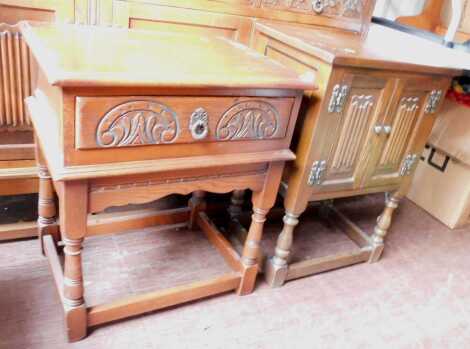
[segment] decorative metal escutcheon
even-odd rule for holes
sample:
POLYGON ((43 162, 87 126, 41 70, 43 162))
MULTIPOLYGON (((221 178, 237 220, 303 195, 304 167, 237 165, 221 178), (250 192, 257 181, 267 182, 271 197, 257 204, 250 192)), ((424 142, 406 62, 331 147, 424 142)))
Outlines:
POLYGON ((312 165, 312 166, 307 182, 309 186, 318 185, 322 183, 323 177, 327 168, 325 159, 320 161, 315 161, 312 165))
POLYGON ((190 119, 189 128, 191 132, 193 139, 197 140, 201 140, 207 137, 209 131, 208 120, 208 115, 207 111, 203 108, 197 108, 191 115, 190 119))
POLYGON ((335 7, 337 3, 337 1, 335 0, 312 0, 312 8, 315 13, 320 14, 325 10, 326 7, 335 7))
POLYGON ((313 0, 312 3, 312 7, 313 11, 319 14, 323 12, 325 6, 323 0, 313 0))
POLYGON ((441 99, 443 95, 443 91, 441 90, 432 90, 430 94, 428 101, 425 107, 425 113, 427 114, 431 114, 436 112, 439 105, 441 99))

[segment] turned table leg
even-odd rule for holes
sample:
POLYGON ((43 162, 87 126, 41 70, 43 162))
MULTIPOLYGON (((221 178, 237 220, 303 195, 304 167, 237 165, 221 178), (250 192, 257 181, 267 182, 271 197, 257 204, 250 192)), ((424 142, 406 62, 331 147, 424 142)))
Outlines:
POLYGON ((52 236, 56 244, 56 246, 60 239, 60 235, 57 223, 56 222, 56 216, 55 193, 52 180, 46 164, 45 159, 38 143, 35 139, 35 155, 38 171, 39 182, 38 201, 38 220, 37 218, 38 236, 42 252, 44 255, 43 238, 44 235, 52 235, 52 236))
POLYGON ((38 236, 41 246, 42 253, 44 254, 43 241, 43 236, 51 234, 57 246, 60 239, 60 235, 56 221, 56 214, 55 195, 52 180, 48 170, 46 166, 38 164, 39 189, 38 196, 38 217, 37 221, 38 231, 38 236))
POLYGON ((258 270, 258 258, 260 251, 260 243, 262 236, 263 228, 268 210, 254 207, 253 210, 252 220, 244 246, 241 260, 244 267, 242 282, 238 290, 238 295, 243 295, 251 293, 254 287, 258 270))
POLYGON ((381 215, 377 218, 377 223, 374 229, 374 232, 371 239, 373 246, 373 250, 369 260, 370 264, 378 261, 383 251, 384 247, 384 240, 392 221, 393 213, 398 206, 401 198, 398 192, 387 195, 385 203, 385 208, 381 215))
POLYGON ((204 199, 206 193, 203 191, 195 191, 192 195, 191 199, 189 200, 188 205, 190 209, 190 215, 188 225, 189 230, 193 230, 197 228, 197 218, 200 211, 204 211, 206 207, 206 203, 204 199))
POLYGON ((83 295, 84 291, 82 269, 81 252, 83 239, 74 239, 64 238, 63 240, 65 245, 64 250, 64 272, 63 289, 65 316, 68 340, 71 342, 79 340, 86 336, 87 328, 87 318, 86 307, 83 295))
MULTIPOLYGON (((244 202, 245 190, 234 190, 231 197, 231 202, 227 210, 229 215, 228 229, 228 233, 233 237, 233 241, 237 244, 245 242, 248 234, 247 230, 243 226, 240 222, 240 218, 242 213, 242 206, 244 202)), ((261 266, 263 259, 262 252, 257 257, 261 266)))
POLYGON ((287 212, 283 218, 284 226, 278 238, 275 250, 275 255, 266 263, 265 274, 265 279, 271 287, 278 287, 283 285, 287 277, 288 265, 288 258, 291 251, 293 240, 293 234, 295 226, 299 223, 299 214, 295 214, 287 212))
POLYGON ((63 299, 68 340, 71 342, 77 341, 85 337, 87 333, 87 312, 84 297, 84 291, 81 254, 83 241, 86 234, 88 201, 87 195, 88 189, 86 181, 75 181, 71 182, 58 182, 61 187, 59 201, 60 215, 60 226, 62 233, 64 245, 64 266, 63 289, 63 299))
POLYGON ((265 182, 262 190, 257 192, 253 192, 252 200, 253 206, 253 212, 251 224, 244 245, 241 261, 244 267, 242 274, 242 279, 237 292, 240 295, 250 294, 254 288, 259 267, 258 257, 260 253, 260 244, 263 232, 263 227, 266 220, 266 215, 272 207, 274 205, 284 165, 284 163, 271 163, 267 172, 265 182))
POLYGON ((242 211, 242 207, 244 200, 244 198, 245 190, 234 190, 232 194, 231 199, 231 203, 228 209, 229 216, 231 221, 236 220, 238 220, 241 215, 242 211))

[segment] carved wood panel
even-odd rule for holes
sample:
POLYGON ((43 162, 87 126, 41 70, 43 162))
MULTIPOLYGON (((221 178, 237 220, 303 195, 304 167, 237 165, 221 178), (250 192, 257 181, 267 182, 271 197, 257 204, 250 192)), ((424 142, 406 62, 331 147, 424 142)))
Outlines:
POLYGON ((27 115, 23 99, 31 95, 30 59, 29 50, 16 26, 0 25, 0 124, 0 130, 6 128, 10 129, 27 130, 33 129, 31 123, 27 115))
POLYGON ((342 17, 361 18, 362 14, 365 9, 366 1, 364 0, 261 0, 260 6, 264 8, 273 8, 281 10, 298 12, 317 15, 336 16, 342 17))
POLYGON ((373 127, 382 113, 383 107, 383 94, 387 87, 387 79, 378 78, 372 79, 366 76, 346 74, 340 82, 330 87, 326 96, 320 123, 316 128, 317 132, 323 133, 324 137, 314 137, 314 142, 312 146, 312 151, 316 151, 315 160, 325 161, 324 169, 320 179, 312 188, 313 192, 319 192, 337 190, 345 190, 359 187, 363 172, 368 160, 367 150, 373 139, 373 127), (330 108, 333 103, 335 108, 330 108), (314 148, 321 149, 317 152, 314 148))
MULTIPOLYGON (((402 168, 407 165, 405 160, 412 158, 415 154, 410 154, 411 147, 420 118, 424 111, 424 105, 426 101, 428 93, 426 89, 433 85, 429 80, 427 85, 424 79, 422 87, 414 86, 418 84, 419 80, 413 82, 413 86, 406 88, 406 80, 402 80, 399 85, 401 87, 396 90, 394 99, 390 101, 390 106, 386 116, 383 121, 383 127, 388 127, 388 132, 383 131, 376 137, 381 140, 376 151, 376 159, 370 172, 365 179, 364 185, 368 187, 383 185, 399 184, 402 180, 402 168)), ((414 167, 414 163, 409 163, 410 167, 414 167)))
POLYGON ((240 41, 248 43, 245 37, 246 29, 248 34, 248 40, 251 27, 251 19, 259 18, 296 23, 308 24, 339 28, 359 32, 367 30, 376 0, 194 0, 181 3, 170 0, 154 0, 150 1, 138 0, 133 1, 113 0, 112 9, 113 24, 127 27, 144 26, 162 30, 166 24, 168 29, 190 31, 196 33, 220 31, 225 31, 225 36, 230 31, 239 37, 240 41))
POLYGON ((408 96, 402 97, 400 101, 397 110, 394 112, 395 116, 391 128, 391 132, 386 143, 377 168, 380 171, 388 170, 393 172, 397 171, 402 161, 409 142, 411 137, 411 134, 416 124, 422 105, 422 96, 417 95, 408 96))
POLYGON ((137 97, 77 97, 76 106, 76 149, 105 148, 160 144, 247 140, 283 138, 286 133, 294 98, 250 98, 222 97, 196 97, 192 98, 163 96, 159 97, 137 97))
POLYGON ((59 21, 74 22, 74 0, 0 0, 0 160, 25 160, 34 159, 32 126, 25 109, 24 98, 28 97, 34 89, 34 83, 37 71, 36 65, 30 56, 29 50, 22 38, 16 25, 21 20, 43 21, 59 21))
POLYGON ((339 143, 333 156, 329 174, 348 174, 353 170, 362 149, 368 130, 368 126, 371 122, 372 114, 376 104, 376 101, 372 95, 353 95, 351 101, 349 108, 344 117, 344 124, 339 137, 339 143))
POLYGON ((129 28, 162 31, 167 31, 198 35, 213 35, 222 36, 248 44, 250 38, 252 23, 250 18, 223 13, 219 13, 216 11, 208 11, 206 7, 205 9, 175 7, 176 3, 168 4, 172 6, 162 6, 155 4, 133 2, 113 1, 113 21, 115 25, 129 28))

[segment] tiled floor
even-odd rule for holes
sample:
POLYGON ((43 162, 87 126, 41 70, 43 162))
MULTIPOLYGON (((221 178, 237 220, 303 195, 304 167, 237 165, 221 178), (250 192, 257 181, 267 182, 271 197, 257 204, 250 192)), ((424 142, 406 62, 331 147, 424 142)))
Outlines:
MULTIPOLYGON (((278 289, 271 289, 261 280, 252 296, 239 297, 231 293, 153 313, 93 329, 87 339, 68 345, 64 339, 61 310, 47 262, 39 253, 37 240, 0 243, 0 348, 275 348, 470 348, 470 229, 451 231, 410 202, 406 200, 397 212, 382 261, 375 264, 362 264, 293 281, 278 289)), ((226 270, 223 261, 201 235, 184 230, 164 231, 154 230, 88 239, 85 244, 84 263, 87 303, 95 304, 111 300, 124 295, 210 277, 226 270)), ((313 216, 305 216, 296 234, 296 259, 355 247, 336 231, 330 231, 313 216)), ((382 206, 382 196, 370 196, 340 202, 339 207, 363 227, 370 230, 382 206)), ((280 228, 280 221, 274 221, 267 227, 263 246, 268 252, 272 252, 272 240, 280 228)))

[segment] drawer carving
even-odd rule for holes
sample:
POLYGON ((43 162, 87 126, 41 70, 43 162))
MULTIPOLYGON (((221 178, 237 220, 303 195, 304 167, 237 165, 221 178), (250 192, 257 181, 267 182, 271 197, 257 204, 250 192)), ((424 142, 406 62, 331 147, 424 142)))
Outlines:
POLYGON ((279 120, 279 115, 277 110, 270 104, 260 100, 255 101, 241 102, 233 106, 224 113, 218 124, 216 134, 217 139, 222 140, 228 140, 248 138, 253 138, 262 139, 271 138, 275 135, 278 128, 279 120))
POLYGON ((80 149, 106 148, 184 143, 235 141, 283 138, 285 136, 294 99, 290 97, 280 98, 196 97, 158 96, 154 97, 134 96, 136 97, 76 97, 76 113, 75 148, 80 149))
POLYGON ((358 18, 360 17, 364 7, 363 0, 262 0, 261 5, 263 7, 267 7, 276 9, 280 9, 317 14, 322 14, 336 16, 340 16, 358 18))
POLYGON ((96 133, 96 142, 99 147, 118 147, 132 145, 171 143, 177 139, 180 129, 176 113, 170 108, 164 104, 158 102, 146 101, 132 101, 118 105, 105 114, 98 125, 96 133))

